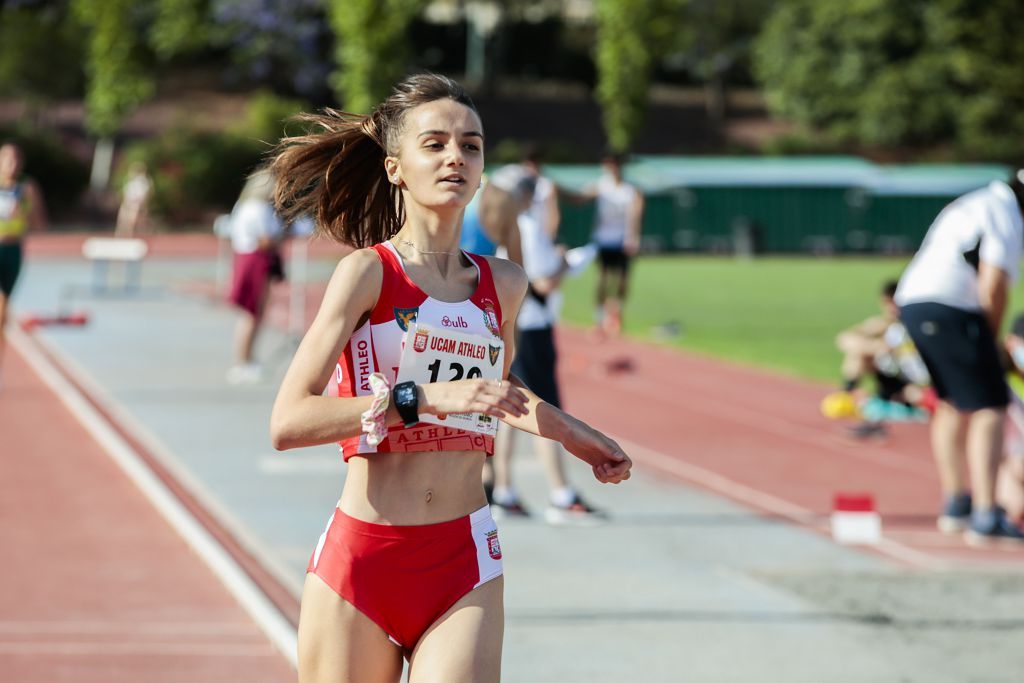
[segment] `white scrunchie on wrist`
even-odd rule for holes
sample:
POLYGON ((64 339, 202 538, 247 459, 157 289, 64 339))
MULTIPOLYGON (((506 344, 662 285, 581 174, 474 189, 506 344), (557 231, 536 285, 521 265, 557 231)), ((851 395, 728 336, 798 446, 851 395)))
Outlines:
POLYGON ((367 434, 366 440, 369 446, 375 446, 381 443, 387 436, 386 416, 390 401, 391 389, 390 384, 384 375, 380 373, 374 373, 369 376, 369 383, 374 399, 369 409, 362 413, 361 418, 362 431, 367 434))

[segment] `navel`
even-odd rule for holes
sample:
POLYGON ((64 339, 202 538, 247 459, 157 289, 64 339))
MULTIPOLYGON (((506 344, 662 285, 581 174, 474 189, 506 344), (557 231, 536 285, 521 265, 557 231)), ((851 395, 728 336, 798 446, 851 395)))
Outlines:
POLYGON ((425 496, 425 500, 428 504, 431 502, 433 493, 429 488, 426 492, 425 496))

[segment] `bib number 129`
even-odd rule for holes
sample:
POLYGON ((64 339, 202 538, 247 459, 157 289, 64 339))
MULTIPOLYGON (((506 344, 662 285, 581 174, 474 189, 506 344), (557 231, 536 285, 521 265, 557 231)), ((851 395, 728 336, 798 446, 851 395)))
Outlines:
MULTIPOLYGON (((465 376, 466 379, 473 379, 482 377, 482 372, 480 368, 475 366, 470 366, 467 372, 462 363, 454 362, 448 363, 448 370, 453 375, 446 381, 456 381, 461 380, 465 376)), ((436 359, 426 367, 430 372, 430 383, 434 383, 438 381, 438 376, 441 370, 441 359, 436 359)))

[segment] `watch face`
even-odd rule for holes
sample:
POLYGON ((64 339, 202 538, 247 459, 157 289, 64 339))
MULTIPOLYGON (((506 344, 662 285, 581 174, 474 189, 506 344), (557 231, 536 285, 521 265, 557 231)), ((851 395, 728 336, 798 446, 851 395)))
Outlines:
POLYGON ((414 399, 415 386, 398 386, 397 398, 400 403, 408 403, 414 399))

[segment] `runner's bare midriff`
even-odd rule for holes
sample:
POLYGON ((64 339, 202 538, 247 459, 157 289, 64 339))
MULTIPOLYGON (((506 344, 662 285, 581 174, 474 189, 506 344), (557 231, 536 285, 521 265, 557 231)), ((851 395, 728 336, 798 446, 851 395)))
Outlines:
POLYGON ((352 457, 349 461, 345 484, 338 507, 351 517, 373 523, 396 525, 413 525, 432 524, 462 517, 485 505, 486 501, 481 483, 481 473, 486 454, 476 451, 459 452, 381 453, 352 457))

